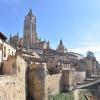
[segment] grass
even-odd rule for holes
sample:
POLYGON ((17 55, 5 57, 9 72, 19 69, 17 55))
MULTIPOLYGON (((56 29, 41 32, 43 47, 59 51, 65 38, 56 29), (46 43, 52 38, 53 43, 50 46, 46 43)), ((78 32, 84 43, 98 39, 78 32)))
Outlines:
MULTIPOLYGON (((49 100, 74 100, 74 97, 72 92, 68 92, 70 93, 63 93, 52 96, 49 100)), ((80 97, 79 100, 87 100, 84 96, 83 92, 82 94, 81 92, 79 96, 80 97)))
POLYGON ((52 97, 53 98, 49 100, 75 100, 73 98, 73 94, 71 93, 60 93, 62 94, 58 94, 52 97))

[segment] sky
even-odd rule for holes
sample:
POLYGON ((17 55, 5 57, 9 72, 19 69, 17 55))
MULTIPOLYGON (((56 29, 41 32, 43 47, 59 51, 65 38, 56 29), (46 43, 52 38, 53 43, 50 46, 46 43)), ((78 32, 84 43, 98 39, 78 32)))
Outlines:
POLYGON ((9 39, 10 34, 14 35, 15 34, 18 32, 21 38, 23 35, 23 25, 25 16, 26 16, 30 9, 32 9, 34 17, 35 16, 36 16, 37 22, 37 29, 38 37, 41 37, 43 41, 44 39, 48 41, 49 40, 52 48, 56 49, 58 44, 61 38, 63 41, 63 43, 68 50, 86 55, 87 51, 92 51, 99 61, 100 61, 100 0, 0 0, 0 31, 3 32, 9 39))

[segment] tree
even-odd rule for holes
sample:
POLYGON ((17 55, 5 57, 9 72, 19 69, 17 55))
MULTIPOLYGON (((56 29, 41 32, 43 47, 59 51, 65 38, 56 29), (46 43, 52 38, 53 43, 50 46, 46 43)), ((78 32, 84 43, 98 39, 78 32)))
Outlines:
POLYGON ((91 58, 95 58, 94 53, 90 51, 87 52, 87 57, 91 58))

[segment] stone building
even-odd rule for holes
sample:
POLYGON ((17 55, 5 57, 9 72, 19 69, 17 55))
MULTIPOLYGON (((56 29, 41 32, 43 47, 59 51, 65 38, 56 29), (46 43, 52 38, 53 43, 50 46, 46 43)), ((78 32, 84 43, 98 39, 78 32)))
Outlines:
POLYGON ((27 64, 24 60, 24 59, 19 56, 10 56, 8 60, 4 62, 3 67, 4 67, 3 70, 3 75, 0 76, 0 100, 26 100, 26 74, 27 64))
POLYGON ((30 10, 26 17, 25 16, 24 25, 24 32, 23 41, 24 45, 23 43, 24 47, 29 48, 31 48, 35 42, 36 44, 38 40, 37 38, 36 27, 36 17, 32 14, 32 10, 30 8, 30 10))
POLYGON ((3 45, 3 59, 4 61, 7 60, 8 56, 11 55, 15 55, 16 53, 16 47, 15 49, 12 45, 5 41, 3 45))
POLYGON ((56 50, 58 51, 56 52, 66 53, 67 51, 67 50, 63 44, 63 41, 61 39, 60 42, 56 50))
POLYGON ((75 85, 76 85, 76 80, 75 69, 73 69, 69 68, 71 69, 66 69, 62 70, 62 75, 63 87, 63 91, 69 91, 73 90, 75 85))
POLYGON ((46 77, 45 79, 46 75, 46 72, 47 74, 46 69, 46 65, 45 64, 41 64, 37 63, 39 64, 33 64, 29 65, 29 75, 28 73, 29 81, 29 88, 30 96, 28 96, 32 99, 39 100, 48 100, 48 98, 45 93, 46 83, 46 77))
POLYGON ((12 45, 14 46, 12 47, 16 47, 14 48, 19 49, 17 48, 23 46, 23 39, 19 37, 19 36, 18 32, 17 35, 12 36, 11 34, 10 37, 9 43, 12 45))
POLYGON ((25 15, 24 25, 23 32, 24 30, 23 35, 23 37, 21 38, 19 38, 18 32, 17 35, 14 35, 13 38, 10 34, 10 41, 9 39, 10 43, 11 44, 15 47, 15 48, 20 49, 20 47, 31 49, 35 49, 37 51, 39 49, 46 49, 50 48, 50 44, 48 40, 48 42, 46 41, 42 41, 42 40, 38 38, 36 30, 36 18, 33 14, 31 8, 30 10, 26 16, 25 15))
POLYGON ((7 38, 7 37, 0 32, 0 72, 1 74, 2 67, 3 55, 4 57, 3 52, 3 45, 7 38))
MULTIPOLYGON (((7 61, 9 55, 15 55, 16 54, 16 50, 11 44, 6 41, 7 39, 5 35, 2 35, 4 34, 0 32, 0 64, 1 66, 2 62, 7 61)), ((2 69, 2 65, 0 68, 0 72, 2 69)))
MULTIPOLYGON (((67 90, 65 91, 69 91, 73 89, 76 84, 76 80, 75 80, 76 78, 75 73, 75 69, 69 67, 69 68, 66 67, 63 69, 58 69, 61 71, 59 71, 53 69, 57 66, 53 66, 53 68, 51 64, 51 66, 53 70, 53 72, 51 75, 50 70, 47 66, 49 66, 45 63, 44 62, 46 61, 43 61, 38 58, 39 59, 34 59, 33 61, 34 63, 29 65, 29 84, 30 98, 37 100, 47 100, 54 95, 57 94, 62 93, 60 92, 67 90)), ((67 65, 66 63, 65 67, 66 65, 67 65)))
POLYGON ((96 63, 97 63, 96 59, 92 58, 88 58, 87 56, 86 61, 86 73, 89 78, 91 75, 96 75, 96 71, 97 73, 96 69, 97 70, 96 66, 97 68, 96 63))

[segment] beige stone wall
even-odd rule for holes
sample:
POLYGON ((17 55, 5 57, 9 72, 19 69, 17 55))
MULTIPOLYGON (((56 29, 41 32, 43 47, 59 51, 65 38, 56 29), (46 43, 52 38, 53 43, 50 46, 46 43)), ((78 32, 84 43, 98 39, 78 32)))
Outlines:
POLYGON ((86 59, 86 70, 88 70, 92 72, 92 60, 90 60, 86 59))
POLYGON ((87 74, 86 72, 87 76, 95 75, 96 73, 96 63, 98 63, 94 60, 90 59, 86 59, 86 70, 87 74))
POLYGON ((31 64, 29 67, 29 77, 28 75, 29 79, 29 89, 31 97, 32 97, 36 100, 46 100, 44 99, 45 97, 45 90, 44 92, 45 88, 45 64, 31 64))
POLYGON ((35 100, 48 100, 48 98, 50 95, 54 95, 60 93, 61 85, 61 77, 62 73, 50 75, 46 72, 48 72, 46 66, 46 64, 31 64, 29 68, 30 68, 29 75, 29 88, 31 96, 35 98, 35 100))
POLYGON ((47 68, 51 68, 56 67, 57 64, 58 66, 58 61, 54 59, 50 58, 47 63, 47 68))
MULTIPOLYGON (((7 58, 9 59, 3 62, 3 66, 2 71, 3 75, 11 75, 12 73, 12 66, 15 65, 16 65, 16 56, 10 56, 7 58)), ((16 66, 16 70, 17 72, 17 68, 16 66)), ((16 74, 18 73, 13 73, 16 74)))
POLYGON ((3 60, 7 60, 9 55, 15 55, 16 51, 16 49, 11 46, 11 45, 6 42, 4 42, 3 45, 3 60), (5 52, 5 57, 4 54, 4 50, 5 52), (5 51, 4 49, 5 47, 5 51))
MULTIPOLYGON (((26 100, 26 70, 28 65, 27 64, 24 59, 19 56, 18 55, 16 60, 17 72, 17 76, 20 80, 22 82, 18 83, 21 84, 21 88, 22 92, 23 100, 26 100)), ((20 88, 19 85, 18 87, 20 88)))
POLYGON ((25 100, 25 96, 23 88, 24 83, 23 85, 23 78, 19 77, 18 78, 15 74, 15 77, 14 75, 12 76, 0 76, 0 100, 25 100))
POLYGON ((60 73, 58 74, 48 75, 47 78, 47 84, 46 82, 47 85, 48 95, 52 95, 59 94, 61 89, 61 75, 63 74, 60 73))
POLYGON ((86 72, 84 71, 78 72, 80 71, 76 72, 76 79, 77 83, 81 83, 85 81, 86 77, 86 72))
POLYGON ((5 63, 4 69, 5 67, 4 71, 6 75, 4 75, 0 76, 0 100, 26 100, 26 83, 25 76, 27 64, 24 60, 24 59, 19 56, 15 56, 13 57, 5 63), (12 69, 12 67, 11 69, 13 63, 16 63, 16 73, 13 73, 13 75, 11 75, 12 73, 12 69), (8 66, 8 70, 6 70, 7 68, 8 66), (8 74, 9 73, 7 72, 11 72, 11 73, 8 74))
POLYGON ((73 69, 69 69, 67 70, 63 70, 62 73, 62 75, 63 87, 64 91, 68 90, 66 91, 71 90, 72 90, 76 82, 76 77, 75 70, 73 69))

